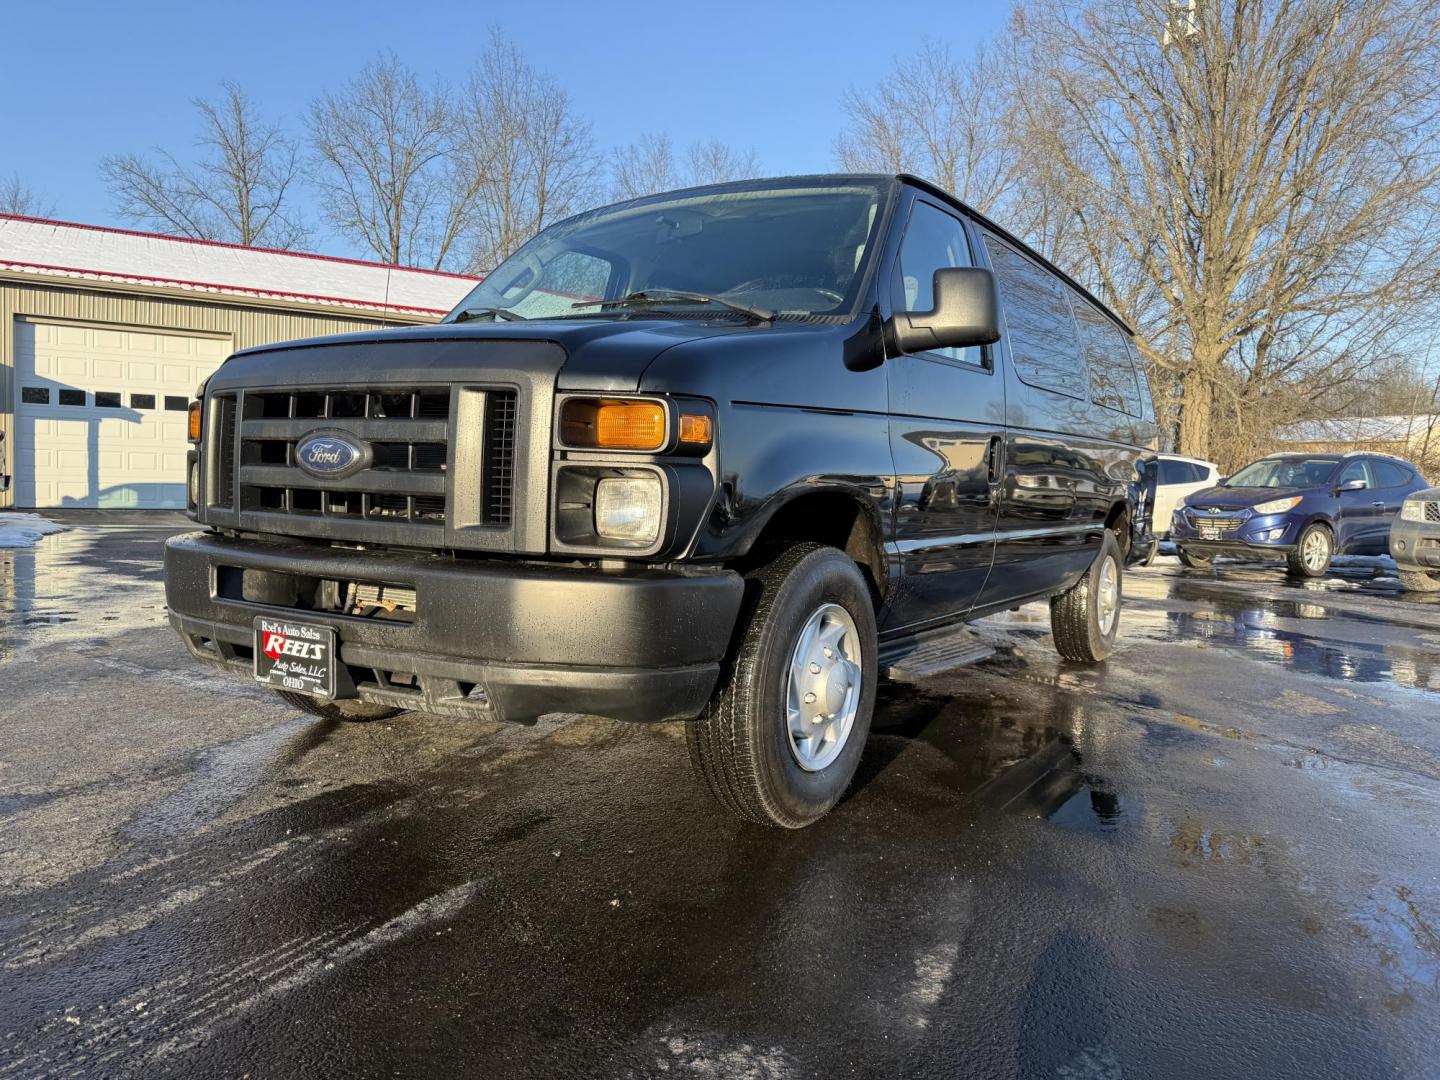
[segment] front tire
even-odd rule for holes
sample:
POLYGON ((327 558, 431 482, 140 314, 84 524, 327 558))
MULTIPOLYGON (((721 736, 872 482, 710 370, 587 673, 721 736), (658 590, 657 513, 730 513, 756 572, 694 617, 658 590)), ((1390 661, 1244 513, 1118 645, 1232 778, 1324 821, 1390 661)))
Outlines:
POLYGON ((276 690, 280 697, 293 706, 327 720, 360 723, 388 719, 402 713, 402 709, 351 699, 326 701, 306 695, 276 690))
POLYGON ((1192 569, 1210 569, 1213 563, 1213 556, 1191 551, 1182 546, 1177 548, 1177 555, 1183 565, 1192 569))
POLYGON ((868 737, 877 683, 877 636, 873 605, 866 582, 855 563, 835 548, 809 543, 792 546, 747 577, 748 615, 744 616, 733 659, 701 718, 686 724, 691 761, 715 798, 733 814, 746 820, 777 827, 801 828, 818 820, 835 805, 852 780, 868 737))
POLYGON ((1083 577, 1069 589, 1051 599, 1052 632, 1057 650, 1064 659, 1077 662, 1094 663, 1104 660, 1111 652, 1118 636, 1123 590, 1123 556, 1113 533, 1107 530, 1098 557, 1083 577))
POLYGON ((1313 579, 1323 577, 1328 571, 1334 552, 1334 539, 1328 528, 1321 524, 1313 523, 1301 531, 1295 550, 1287 554, 1287 569, 1291 576, 1313 579))
POLYGON ((1440 592, 1440 573, 1417 570, 1413 571, 1400 569, 1398 575, 1403 590, 1416 592, 1427 593, 1440 592))

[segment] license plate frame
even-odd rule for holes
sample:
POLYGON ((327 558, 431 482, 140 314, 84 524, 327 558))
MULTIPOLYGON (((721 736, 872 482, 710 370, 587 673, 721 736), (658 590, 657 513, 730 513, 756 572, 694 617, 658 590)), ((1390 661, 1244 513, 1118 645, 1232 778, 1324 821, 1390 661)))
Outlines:
POLYGON ((335 631, 329 627, 292 619, 257 616, 253 622, 253 667, 255 682, 274 689, 303 694, 323 700, 333 700, 336 694, 337 676, 337 643, 335 631))

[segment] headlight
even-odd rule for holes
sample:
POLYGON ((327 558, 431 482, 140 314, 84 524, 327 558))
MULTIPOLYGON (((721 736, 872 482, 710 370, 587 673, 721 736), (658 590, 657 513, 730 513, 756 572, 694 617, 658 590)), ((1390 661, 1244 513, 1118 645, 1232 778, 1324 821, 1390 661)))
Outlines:
POLYGON ((653 543, 659 534, 662 500, 660 478, 655 476, 600 479, 596 487, 594 506, 594 523, 596 534, 607 539, 644 544, 653 543))
POLYGON ((1421 500, 1408 500, 1403 503, 1401 514, 1402 520, 1420 522, 1424 522, 1424 502, 1421 500))
POLYGON ((198 463, 192 461, 188 469, 187 492, 189 505, 195 506, 199 503, 199 478, 198 463))
POLYGON ((1266 515, 1286 512, 1299 504, 1303 500, 1302 495, 1288 498, 1279 499, 1256 505, 1253 509, 1257 514, 1266 515))

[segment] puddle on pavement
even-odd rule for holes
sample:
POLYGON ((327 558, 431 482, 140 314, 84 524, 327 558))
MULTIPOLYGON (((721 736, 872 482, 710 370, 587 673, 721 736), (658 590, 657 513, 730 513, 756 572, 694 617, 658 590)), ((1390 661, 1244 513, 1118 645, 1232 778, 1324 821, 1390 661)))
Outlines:
POLYGON ((1284 666, 1300 672, 1343 682, 1388 683, 1411 689, 1440 691, 1440 651, 1424 647, 1421 631, 1361 613, 1343 612, 1305 601, 1248 599, 1185 582, 1174 582, 1168 590, 1169 600, 1196 604, 1194 610, 1161 610, 1131 603, 1125 610, 1123 631, 1127 636, 1169 641, 1193 641, 1237 649, 1247 657, 1284 666), (1363 628, 1360 632, 1379 639, 1368 643, 1336 638, 1336 625, 1348 623, 1363 628), (1404 635, 1417 644, 1382 639, 1404 635))
POLYGON ((1063 827, 1095 833, 1114 832, 1135 818, 1137 805, 1087 768, 1074 738, 1085 726, 1083 706, 1062 690, 1052 699, 1051 715, 1030 724, 1016 720, 1028 711, 990 697, 939 696, 907 687, 885 687, 877 704, 872 739, 855 786, 867 783, 906 748, 894 746, 896 736, 908 743, 922 743, 946 756, 955 767, 947 786, 985 806, 1018 816, 1042 819, 1063 827))
POLYGON ((137 628, 165 624, 162 547, 168 530, 77 527, 40 538, 33 547, 0 550, 0 664, 15 661, 31 649, 50 644, 93 639, 137 628))

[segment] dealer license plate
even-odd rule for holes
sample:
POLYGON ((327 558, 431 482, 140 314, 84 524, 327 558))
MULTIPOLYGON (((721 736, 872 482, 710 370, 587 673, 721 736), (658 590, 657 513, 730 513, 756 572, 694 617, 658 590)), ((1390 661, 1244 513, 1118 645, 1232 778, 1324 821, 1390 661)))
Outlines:
POLYGON ((1198 528, 1200 538, 1206 540, 1216 540, 1220 539, 1222 534, 1220 529, 1214 526, 1199 525, 1198 528))
POLYGON ((254 674, 258 683, 274 688, 329 699, 336 695, 336 642, 334 629, 283 619, 257 617, 254 621, 254 674))

